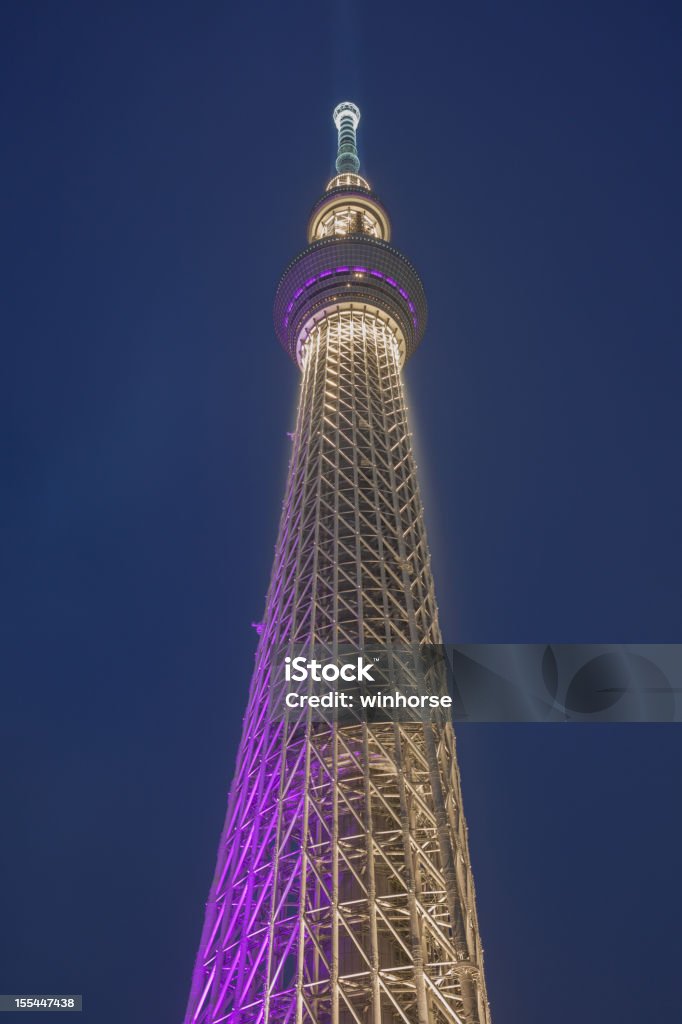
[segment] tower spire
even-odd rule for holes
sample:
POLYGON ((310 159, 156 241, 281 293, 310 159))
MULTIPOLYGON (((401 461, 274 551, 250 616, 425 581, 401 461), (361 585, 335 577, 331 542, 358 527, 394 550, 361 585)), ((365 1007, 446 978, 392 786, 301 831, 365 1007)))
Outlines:
POLYGON ((338 132, 338 150, 336 162, 336 169, 338 174, 349 173, 357 174, 359 172, 360 162, 357 152, 356 131, 361 116, 359 108, 351 102, 346 101, 337 105, 333 113, 333 119, 338 132))

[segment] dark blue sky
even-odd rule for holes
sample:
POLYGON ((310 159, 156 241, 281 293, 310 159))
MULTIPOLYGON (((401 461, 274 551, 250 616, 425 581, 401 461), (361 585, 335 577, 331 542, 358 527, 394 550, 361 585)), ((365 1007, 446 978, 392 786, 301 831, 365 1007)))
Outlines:
MULTIPOLYGON (((270 310, 279 273, 303 244, 307 213, 334 168, 333 105, 346 98, 360 104, 362 168, 393 214, 395 241, 416 264, 428 290, 431 319, 425 343, 406 371, 444 632, 450 641, 680 642, 681 583, 680 394, 680 6, 671 2, 421 4, 39 3, 4 3, 0 31, 3 419, 3 674, 1 710, 0 991, 83 992, 91 1024, 180 1024, 238 738, 282 495, 298 374, 274 339, 270 310)), ((466 726, 457 731, 495 1024, 662 1024, 679 1020, 682 731, 676 726, 466 726)))

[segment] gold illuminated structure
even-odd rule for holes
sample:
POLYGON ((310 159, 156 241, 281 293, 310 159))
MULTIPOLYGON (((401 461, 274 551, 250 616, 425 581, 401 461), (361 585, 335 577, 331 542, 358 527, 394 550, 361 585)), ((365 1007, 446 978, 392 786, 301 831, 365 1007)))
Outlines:
POLYGON ((308 246, 288 267, 276 292, 275 321, 279 339, 301 369, 299 405, 285 499, 239 755, 185 1021, 200 1024, 490 1024, 453 728, 450 721, 322 721, 306 712, 290 720, 271 715, 269 697, 280 652, 295 645, 336 657, 340 649, 385 645, 438 645, 441 641, 432 574, 406 410, 401 368, 425 333, 426 304, 421 282, 409 262, 391 245, 389 216, 359 171, 355 137, 360 114, 353 104, 343 103, 333 113, 339 134, 338 172, 313 210, 308 227, 308 246))

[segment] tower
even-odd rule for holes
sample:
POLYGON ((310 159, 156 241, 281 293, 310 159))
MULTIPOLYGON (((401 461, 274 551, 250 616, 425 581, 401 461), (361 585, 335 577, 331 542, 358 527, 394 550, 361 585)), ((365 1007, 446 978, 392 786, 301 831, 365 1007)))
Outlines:
POLYGON ((288 265, 275 294, 275 326, 279 340, 301 370, 298 412, 282 516, 237 763, 185 1019, 192 1024, 490 1024, 452 724, 449 720, 415 722, 320 719, 305 711, 294 719, 272 715, 269 696, 283 649, 320 649, 335 657, 341 647, 440 644, 437 609, 400 369, 422 340, 427 312, 422 283, 410 263, 392 244, 389 215, 360 172, 355 136, 361 113, 353 103, 341 103, 333 114, 338 133, 337 173, 314 206, 308 224, 308 246, 288 265))

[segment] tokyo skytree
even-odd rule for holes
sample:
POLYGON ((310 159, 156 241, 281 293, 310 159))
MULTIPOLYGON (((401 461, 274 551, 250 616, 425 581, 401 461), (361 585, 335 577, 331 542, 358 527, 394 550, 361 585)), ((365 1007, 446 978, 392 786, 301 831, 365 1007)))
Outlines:
POLYGON ((237 761, 184 1022, 193 1024, 491 1024, 451 717, 413 721, 327 718, 304 711, 292 717, 273 714, 271 696, 285 651, 316 650, 334 659, 340 650, 441 644, 431 567, 406 408, 401 368, 422 341, 428 316, 423 288, 415 269, 392 243, 388 212, 360 172, 356 135, 361 111, 346 101, 332 112, 338 135, 337 171, 309 216, 306 248, 288 265, 277 289, 274 312, 277 337, 301 371, 297 418, 277 543, 237 761))

